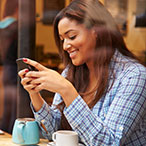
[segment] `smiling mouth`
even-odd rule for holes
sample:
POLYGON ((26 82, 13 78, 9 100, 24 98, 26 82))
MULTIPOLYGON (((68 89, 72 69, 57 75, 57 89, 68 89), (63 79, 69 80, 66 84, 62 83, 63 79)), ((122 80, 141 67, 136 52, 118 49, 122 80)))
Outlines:
POLYGON ((70 58, 74 58, 76 55, 78 50, 76 50, 69 52, 69 54, 70 58))

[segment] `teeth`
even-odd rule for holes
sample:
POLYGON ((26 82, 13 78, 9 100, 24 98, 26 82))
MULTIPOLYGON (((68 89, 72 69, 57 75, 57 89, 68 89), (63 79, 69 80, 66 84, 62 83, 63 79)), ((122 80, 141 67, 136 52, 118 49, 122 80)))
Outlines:
POLYGON ((76 54, 77 51, 74 51, 69 54, 70 56, 71 57, 76 54))

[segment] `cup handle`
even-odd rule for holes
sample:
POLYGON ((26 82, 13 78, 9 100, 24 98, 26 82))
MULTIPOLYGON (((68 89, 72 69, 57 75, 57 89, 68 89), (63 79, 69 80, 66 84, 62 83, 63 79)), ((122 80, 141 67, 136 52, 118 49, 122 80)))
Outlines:
POLYGON ((18 139, 20 143, 24 143, 23 132, 25 124, 24 122, 20 122, 17 127, 18 139))
POLYGON ((56 144, 56 133, 57 132, 53 133, 52 138, 52 139, 56 144))

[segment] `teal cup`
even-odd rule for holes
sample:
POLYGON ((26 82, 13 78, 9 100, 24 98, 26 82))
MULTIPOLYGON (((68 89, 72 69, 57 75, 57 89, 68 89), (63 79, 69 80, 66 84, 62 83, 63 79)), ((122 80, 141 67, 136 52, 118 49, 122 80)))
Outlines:
POLYGON ((36 119, 30 118, 20 118, 16 119, 13 127, 12 136, 12 141, 17 144, 24 145, 33 145, 39 143, 39 127, 36 121, 34 120, 36 119))

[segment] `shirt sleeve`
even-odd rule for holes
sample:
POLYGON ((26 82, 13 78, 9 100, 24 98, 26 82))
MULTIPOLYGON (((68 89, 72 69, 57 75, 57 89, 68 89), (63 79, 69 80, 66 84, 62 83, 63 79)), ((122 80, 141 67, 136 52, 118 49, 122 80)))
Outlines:
POLYGON ((56 105, 62 101, 62 100, 59 94, 57 92, 54 97, 54 100, 52 106, 49 106, 45 101, 44 103, 40 110, 37 112, 36 113, 31 103, 31 106, 35 119, 38 123, 44 137, 50 140, 52 139, 52 134, 59 128, 60 124, 61 114, 59 110, 57 109, 55 105, 56 105), (42 125, 43 124, 46 129, 46 132, 44 129, 42 125))
POLYGON ((120 82, 119 87, 116 89, 116 93, 114 97, 110 97, 110 96, 107 98, 114 98, 110 106, 109 104, 109 109, 106 116, 105 115, 105 120, 101 119, 99 116, 94 114, 91 109, 89 109, 87 105, 81 97, 80 95, 74 100, 70 106, 64 109, 64 113, 67 119, 74 130, 78 133, 81 140, 83 142, 88 146, 100 146, 104 145, 117 146, 121 145, 125 140, 134 130, 137 124, 143 115, 144 115, 145 109, 144 107, 146 103, 146 75, 145 73, 141 73, 137 75, 135 74, 130 74, 123 78, 120 82))
MULTIPOLYGON (((52 106, 49 106, 45 101, 44 103, 40 110, 37 112, 35 112, 35 111, 32 104, 31 103, 31 108, 33 112, 35 119, 38 123, 42 133, 44 137, 50 140, 52 139, 52 134, 59 129, 60 125, 61 117, 61 113, 58 108, 57 110, 56 104, 57 105, 62 102, 62 98, 61 98, 60 94, 56 93, 53 100, 52 106), (42 128, 42 124, 43 124, 46 130, 44 130, 43 126, 42 128)), ((61 75, 65 77, 67 72, 68 68, 65 68, 61 75)))

